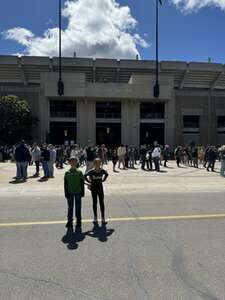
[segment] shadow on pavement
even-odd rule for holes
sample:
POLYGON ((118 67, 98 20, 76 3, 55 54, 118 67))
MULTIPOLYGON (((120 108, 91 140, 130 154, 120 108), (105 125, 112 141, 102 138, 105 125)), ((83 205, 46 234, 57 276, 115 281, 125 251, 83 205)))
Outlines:
POLYGON ((27 177, 31 179, 39 178, 41 176, 37 175, 34 174, 34 175, 27 177))
POLYGON ((109 236, 113 234, 115 230, 113 229, 107 229, 106 225, 99 226, 98 224, 95 224, 92 230, 83 233, 81 229, 74 230, 73 228, 68 229, 66 233, 62 238, 61 241, 65 244, 67 244, 67 248, 70 250, 74 250, 78 249, 79 243, 83 241, 86 237, 87 236, 98 239, 101 242, 107 242, 109 236))
POLYGON ((81 229, 78 230, 78 229, 74 231, 73 228, 69 228, 66 233, 67 234, 62 237, 62 242, 65 244, 67 244, 67 248, 70 250, 76 250, 78 248, 79 242, 82 242, 85 238, 85 234, 84 232, 83 234, 81 229))
POLYGON ((98 239, 101 242, 105 242, 107 241, 109 236, 111 236, 114 232, 116 230, 112 229, 107 229, 106 225, 99 226, 98 223, 95 223, 93 228, 92 231, 90 231, 86 232, 86 235, 90 236, 90 237, 98 239))
POLYGON ((41 177, 38 181, 39 182, 47 182, 48 180, 47 176, 45 179, 45 177, 41 177))
POLYGON ((27 180, 13 180, 8 182, 11 184, 21 184, 27 182, 27 180))

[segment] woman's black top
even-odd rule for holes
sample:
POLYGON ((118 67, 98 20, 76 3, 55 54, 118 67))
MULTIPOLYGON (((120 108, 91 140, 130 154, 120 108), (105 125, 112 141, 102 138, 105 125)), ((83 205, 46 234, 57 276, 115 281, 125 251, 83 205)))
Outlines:
POLYGON ((102 182, 103 182, 107 179, 108 175, 107 171, 101 169, 97 171, 97 170, 94 169, 89 171, 84 175, 85 181, 86 181, 91 184, 91 188, 95 189, 96 188, 102 188, 102 182))

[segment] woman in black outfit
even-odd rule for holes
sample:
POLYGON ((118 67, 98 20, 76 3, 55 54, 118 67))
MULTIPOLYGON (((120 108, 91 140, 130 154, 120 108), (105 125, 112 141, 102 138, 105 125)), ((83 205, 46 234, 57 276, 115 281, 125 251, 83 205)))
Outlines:
POLYGON ((101 163, 100 159, 95 159, 94 162, 94 169, 91 170, 86 173, 84 177, 85 177, 85 181, 87 181, 91 186, 91 191, 93 202, 94 223, 97 223, 98 219, 97 218, 97 203, 99 197, 100 210, 101 210, 102 223, 103 225, 107 224, 105 220, 105 212, 104 197, 103 182, 107 180, 108 174, 105 170, 101 168, 101 163))
POLYGON ((117 149, 114 149, 112 153, 112 157, 111 155, 112 159, 113 167, 113 172, 116 172, 116 168, 115 170, 118 159, 117 153, 117 149))

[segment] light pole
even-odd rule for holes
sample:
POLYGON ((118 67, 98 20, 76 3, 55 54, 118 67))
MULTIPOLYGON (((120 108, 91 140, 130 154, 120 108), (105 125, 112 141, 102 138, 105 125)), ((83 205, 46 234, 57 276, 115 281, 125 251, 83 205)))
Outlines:
POLYGON ((60 96, 64 95, 64 84, 62 80, 62 5, 61 0, 59 0, 59 71, 58 88, 58 95, 60 96))
POLYGON ((162 6, 162 0, 156 0, 156 81, 154 87, 154 96, 155 98, 159 98, 160 93, 159 76, 159 11, 158 4, 159 2, 162 6))

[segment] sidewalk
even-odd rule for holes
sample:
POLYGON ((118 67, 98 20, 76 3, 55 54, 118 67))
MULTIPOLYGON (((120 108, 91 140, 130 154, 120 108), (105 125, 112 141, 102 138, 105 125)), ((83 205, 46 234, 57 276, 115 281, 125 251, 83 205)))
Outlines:
MULTIPOLYGON (((141 170, 139 165, 137 165, 137 169, 121 170, 117 173, 112 173, 112 163, 110 162, 105 167, 109 174, 109 178, 105 184, 105 191, 106 195, 122 194, 163 193, 173 193, 177 192, 181 193, 196 192, 218 192, 225 191, 225 178, 222 178, 219 173, 220 163, 216 162, 216 172, 208 172, 201 166, 199 169, 183 166, 178 169, 174 161, 170 161, 167 168, 162 167, 160 173, 153 171, 145 171, 141 170)), ((26 194, 44 195, 45 193, 53 195, 63 195, 63 178, 65 171, 70 167, 66 165, 64 169, 55 169, 55 178, 44 182, 39 182, 37 178, 29 178, 27 182, 15 184, 10 183, 15 175, 16 167, 14 163, 0 163, 0 198, 8 196, 14 196, 26 194)), ((30 166, 28 169, 28 176, 32 176, 34 173, 34 166, 30 166)), ((86 170, 81 167, 82 172, 86 170)))

